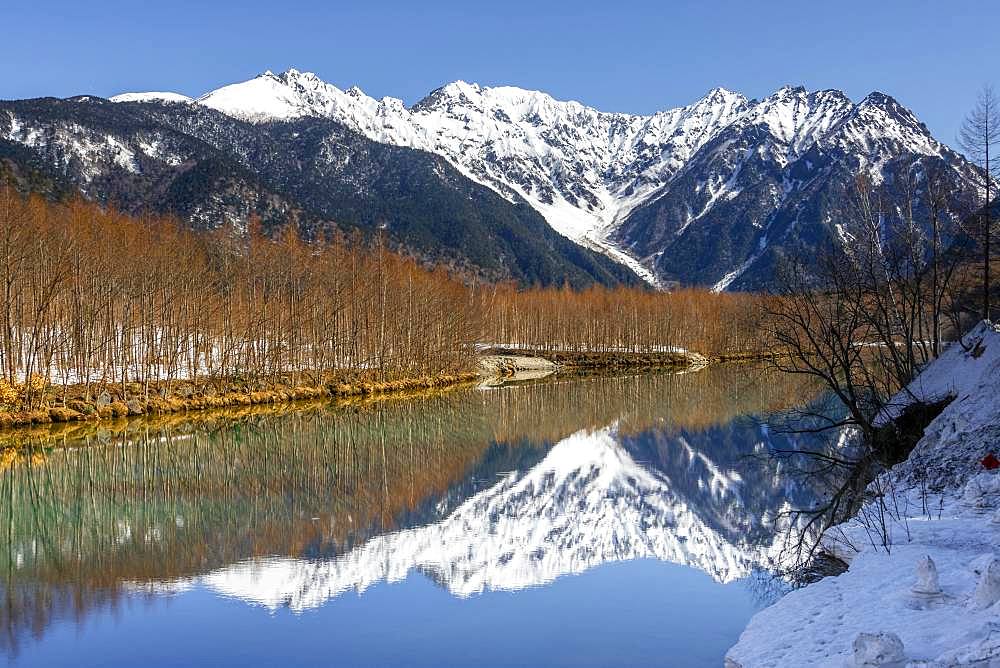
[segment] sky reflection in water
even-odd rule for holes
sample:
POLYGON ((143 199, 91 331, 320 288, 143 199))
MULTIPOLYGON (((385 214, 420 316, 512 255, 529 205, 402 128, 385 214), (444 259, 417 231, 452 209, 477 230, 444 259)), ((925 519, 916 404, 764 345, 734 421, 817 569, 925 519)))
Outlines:
POLYGON ((76 435, 71 448, 48 448, 2 473, 0 493, 11 502, 0 518, 5 530, 2 652, 13 665, 344 665, 348 666, 717 665, 756 608, 776 593, 759 571, 774 541, 769 521, 786 502, 807 503, 813 493, 805 483, 785 477, 767 449, 788 446, 788 440, 760 427, 760 417, 803 401, 808 389, 789 379, 739 366, 691 374, 567 380, 489 390, 466 390, 431 398, 338 408, 322 407, 280 416, 220 416, 213 425, 134 423, 127 430, 76 435))

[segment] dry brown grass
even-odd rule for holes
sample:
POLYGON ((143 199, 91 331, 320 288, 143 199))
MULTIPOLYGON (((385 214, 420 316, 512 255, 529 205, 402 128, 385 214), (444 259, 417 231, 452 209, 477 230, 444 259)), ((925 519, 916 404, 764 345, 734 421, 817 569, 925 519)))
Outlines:
MULTIPOLYGON (((300 384, 292 386, 278 385, 272 388, 248 392, 224 388, 216 389, 220 384, 216 382, 211 389, 212 394, 183 397, 175 395, 162 398, 156 394, 146 402, 135 399, 122 400, 121 388, 109 388, 118 397, 109 404, 98 406, 95 402, 77 398, 67 400, 64 405, 28 412, 13 412, 0 411, 0 429, 21 428, 34 424, 63 423, 81 421, 107 421, 142 415, 163 415, 203 411, 207 412, 236 407, 289 405, 320 400, 361 398, 391 396, 414 396, 464 385, 476 381, 479 374, 467 372, 386 381, 358 380, 349 383, 332 381, 328 384, 312 386, 300 384)), ((83 389, 78 387, 74 391, 79 392, 83 389)), ((141 388, 130 388, 138 392, 141 388)))

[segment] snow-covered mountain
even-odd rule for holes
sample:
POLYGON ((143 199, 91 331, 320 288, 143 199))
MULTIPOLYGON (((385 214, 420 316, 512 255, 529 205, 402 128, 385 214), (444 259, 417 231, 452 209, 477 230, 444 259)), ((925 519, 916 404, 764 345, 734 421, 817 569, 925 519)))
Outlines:
MULTIPOLYGON (((774 247, 803 241, 800 232, 789 236, 788 221, 790 204, 810 197, 821 181, 843 187, 844 173, 868 172, 876 183, 898 178, 902 158, 910 170, 941 162, 951 167, 957 188, 970 178, 969 166, 956 154, 935 140, 912 113, 884 94, 874 92, 857 105, 837 90, 812 92, 788 86, 760 101, 718 87, 691 105, 646 116, 603 112, 576 102, 556 100, 544 93, 511 87, 484 87, 460 81, 443 86, 409 108, 401 100, 388 97, 376 101, 354 86, 345 92, 310 73, 292 69, 280 74, 267 72, 251 80, 222 87, 199 98, 196 103, 242 119, 260 122, 308 117, 331 118, 379 142, 425 150, 442 156, 468 176, 509 196, 516 193, 538 210, 555 230, 577 242, 602 251, 654 283, 662 278, 707 284, 723 290, 735 284, 774 247), (724 231, 715 221, 724 217, 732 223, 724 231)), ((831 225, 822 219, 798 221, 807 225, 831 225)), ((819 232, 813 229, 804 235, 811 243, 819 232)))
POLYGON ((195 99, 169 92, 125 93, 108 102, 94 97, 0 102, 0 158, 46 172, 52 180, 69 182, 94 199, 180 214, 201 227, 220 220, 239 227, 252 212, 274 221, 384 230, 409 252, 478 273, 481 277, 547 284, 630 283, 640 277, 653 285, 677 282, 731 290, 769 287, 784 257, 811 258, 827 243, 852 239, 857 174, 866 174, 880 187, 886 212, 906 210, 913 192, 904 186, 936 173, 956 195, 968 191, 974 169, 960 156, 937 141, 908 109, 878 91, 855 103, 840 91, 785 87, 759 101, 718 87, 688 106, 645 115, 606 112, 539 92, 504 86, 486 87, 460 81, 445 85, 409 107, 396 98, 374 99, 356 87, 343 90, 309 73, 292 69, 221 87, 195 99))
POLYGON ((826 241, 844 242, 858 218, 854 210, 856 176, 866 174, 874 185, 883 186, 886 212, 904 210, 911 195, 905 184, 918 184, 932 172, 944 180, 958 199, 972 181, 973 168, 960 156, 934 139, 912 113, 887 95, 873 92, 857 105, 838 91, 809 92, 802 88, 785 88, 753 105, 705 145, 656 196, 635 209, 613 233, 614 241, 645 260, 657 275, 724 289, 765 287, 773 279, 774 269, 783 256, 811 258, 826 241))
POLYGON ((128 213, 158 212, 177 216, 199 229, 229 228, 235 236, 245 233, 249 220, 256 216, 267 230, 293 223, 306 238, 325 233, 379 233, 388 244, 431 264, 448 266, 463 275, 488 281, 515 280, 525 284, 588 286, 597 283, 612 285, 641 283, 633 271, 595 251, 585 249, 551 229, 543 217, 521 198, 510 199, 468 177, 438 154, 376 142, 329 118, 308 117, 281 123, 249 123, 164 92, 118 96, 115 102, 93 97, 0 101, 0 181, 13 171, 14 183, 57 198, 78 191, 91 200, 111 203, 128 213))
POLYGON ((128 93, 114 96, 109 99, 113 102, 152 102, 175 103, 193 103, 194 99, 182 94, 167 92, 159 92, 152 91, 148 92, 128 93))
POLYGON ((645 116, 601 112, 576 102, 559 101, 543 93, 512 87, 485 88, 458 80, 436 90, 409 109, 396 98, 372 99, 355 86, 345 92, 313 75, 292 69, 279 75, 267 72, 247 82, 226 86, 198 98, 198 103, 242 119, 261 121, 311 116, 332 118, 379 142, 421 149, 442 155, 471 177, 505 194, 518 193, 539 210, 554 229, 570 238, 601 249, 652 279, 650 273, 605 240, 607 231, 631 209, 665 183, 701 145, 745 110, 748 101, 741 95, 718 88, 693 105, 645 116))

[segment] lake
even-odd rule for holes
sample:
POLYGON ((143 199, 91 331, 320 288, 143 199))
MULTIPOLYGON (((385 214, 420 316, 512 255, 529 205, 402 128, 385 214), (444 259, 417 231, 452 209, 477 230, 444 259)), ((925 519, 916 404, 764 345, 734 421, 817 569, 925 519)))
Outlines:
POLYGON ((767 571, 782 542, 772 523, 790 507, 809 506, 818 492, 772 453, 797 445, 769 425, 778 415, 813 398, 814 392, 798 379, 748 366, 717 366, 693 373, 555 378, 498 387, 469 387, 431 396, 213 413, 194 421, 176 415, 108 425, 70 425, 31 434, 29 451, 5 451, 0 478, 1 655, 13 666, 315 666, 718 666, 752 614, 784 591, 767 571))

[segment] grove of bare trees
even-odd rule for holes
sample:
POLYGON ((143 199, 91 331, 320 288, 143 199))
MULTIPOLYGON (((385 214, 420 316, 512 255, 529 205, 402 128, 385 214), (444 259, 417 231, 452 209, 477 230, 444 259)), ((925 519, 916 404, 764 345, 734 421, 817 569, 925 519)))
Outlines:
POLYGON ((253 223, 245 234, 234 234, 230 226, 209 234, 192 231, 167 217, 130 217, 79 199, 55 204, 36 197, 23 198, 9 186, 0 185, 0 389, 29 409, 52 387, 83 386, 88 397, 106 387, 120 388, 119 394, 146 400, 153 391, 168 393, 180 382, 195 379, 237 380, 250 386, 282 380, 295 384, 322 384, 325 373, 349 371, 377 382, 450 374, 473 368, 476 344, 483 341, 543 348, 652 351, 681 347, 708 354, 743 351, 763 345, 758 335, 762 298, 688 290, 667 294, 638 289, 521 289, 512 285, 472 286, 386 249, 378 240, 302 240, 291 227, 267 235, 253 223))
POLYGON ((133 219, 79 200, 54 206, 38 198, 23 199, 10 189, 1 189, 0 200, 0 372, 8 385, 38 377, 46 384, 120 385, 201 377, 265 380, 342 368, 361 369, 378 380, 447 372, 467 364, 467 343, 477 335, 480 315, 472 293, 442 272, 432 272, 379 247, 356 248, 342 243, 307 244, 290 232, 274 240, 251 228, 246 242, 192 232, 171 220, 158 218, 133 219))
POLYGON ((577 292, 568 288, 521 291, 510 284, 492 290, 488 302, 490 316, 485 323, 485 339, 501 345, 516 344, 539 350, 574 350, 604 352, 659 352, 671 348, 681 348, 709 355, 720 355, 762 351, 767 344, 762 321, 766 299, 761 295, 714 293, 701 289, 683 289, 668 293, 639 289, 610 289, 598 286, 577 292))

